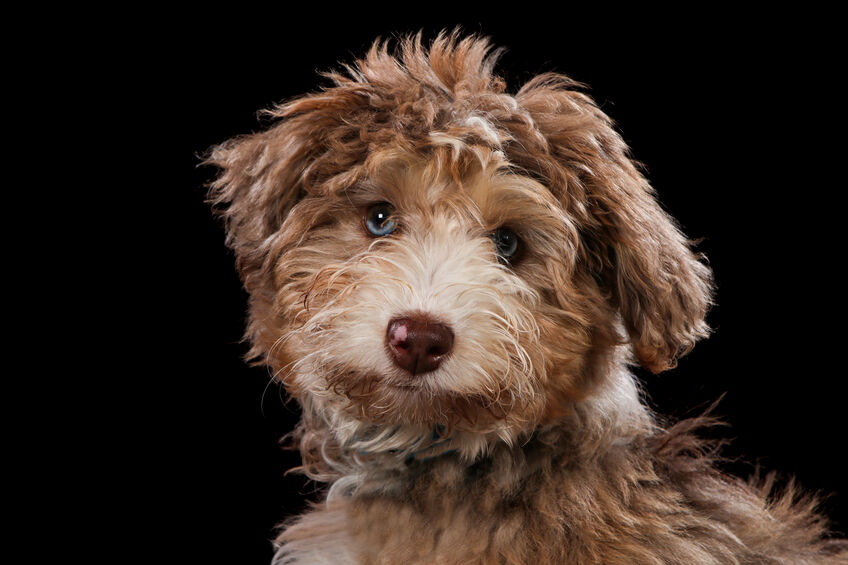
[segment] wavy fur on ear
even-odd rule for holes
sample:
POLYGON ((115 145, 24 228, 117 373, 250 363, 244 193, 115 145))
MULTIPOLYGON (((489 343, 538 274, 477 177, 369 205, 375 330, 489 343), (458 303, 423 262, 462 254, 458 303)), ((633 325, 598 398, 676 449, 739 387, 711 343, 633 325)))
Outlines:
POLYGON ((535 136, 525 134, 523 138, 535 144, 513 148, 509 155, 513 161, 541 174, 545 183, 559 196, 570 213, 579 218, 583 237, 582 259, 601 283, 620 312, 639 363, 656 373, 674 366, 678 357, 688 352, 697 340, 709 334, 704 318, 711 303, 711 273, 702 256, 696 255, 672 218, 659 207, 652 188, 629 157, 627 147, 610 120, 588 96, 578 90, 581 85, 561 75, 546 74, 529 81, 516 96, 516 101, 526 111, 535 127, 535 136))
POLYGON ((279 289, 274 273, 276 263, 282 253, 302 239, 308 228, 321 220, 315 216, 326 212, 307 206, 300 215, 289 214, 294 206, 306 196, 318 197, 353 183, 359 176, 368 151, 368 140, 359 139, 345 122, 345 116, 356 108, 367 105, 367 99, 355 90, 307 95, 264 112, 278 122, 266 131, 234 138, 213 148, 203 164, 217 167, 222 171, 210 187, 208 199, 219 216, 224 217, 227 236, 226 243, 235 251, 237 268, 250 298, 250 319, 246 336, 253 346, 247 357, 258 363, 266 363, 272 346, 279 337, 273 321, 269 321, 279 289))

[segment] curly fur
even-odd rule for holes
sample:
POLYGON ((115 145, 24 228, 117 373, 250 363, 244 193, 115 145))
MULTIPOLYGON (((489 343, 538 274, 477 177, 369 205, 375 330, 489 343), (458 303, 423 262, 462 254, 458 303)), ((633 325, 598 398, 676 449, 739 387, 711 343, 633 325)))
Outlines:
POLYGON ((848 563, 848 545, 827 537, 825 520, 815 513, 815 503, 791 487, 775 495, 771 479, 749 484, 716 471, 710 448, 691 432, 698 422, 683 422, 664 431, 642 403, 628 364, 634 360, 655 373, 669 368, 709 332, 705 320, 712 293, 711 271, 660 205, 607 116, 567 77, 550 73, 533 78, 513 95, 493 72, 497 56, 485 39, 442 34, 427 48, 418 36, 401 40, 396 56, 380 41, 346 73, 327 73, 332 86, 273 108, 274 127, 215 147, 207 162, 221 168, 209 198, 226 221, 227 237, 249 296, 251 359, 269 367, 304 408, 297 434, 305 474, 329 484, 327 500, 282 529, 277 563, 460 564, 848 563), (386 324, 395 315, 421 311, 450 325, 457 336, 452 354, 436 371, 415 380, 393 365, 383 347, 386 324), (361 225, 365 208, 383 200, 394 205, 399 231, 390 237, 370 238, 361 225), (488 234, 507 225, 521 237, 524 253, 514 265, 500 264, 488 234))

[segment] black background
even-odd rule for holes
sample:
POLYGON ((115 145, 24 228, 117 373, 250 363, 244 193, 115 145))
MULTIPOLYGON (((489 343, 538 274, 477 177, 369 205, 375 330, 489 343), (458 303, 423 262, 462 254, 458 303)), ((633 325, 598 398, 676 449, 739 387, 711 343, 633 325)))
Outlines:
POLYGON ((796 477, 808 490, 834 494, 823 503, 841 532, 848 528, 848 485, 844 461, 846 371, 836 364, 843 351, 842 208, 835 146, 829 140, 837 104, 830 77, 835 70, 831 42, 822 27, 830 15, 781 16, 752 13, 628 14, 537 13, 513 6, 507 16, 482 7, 470 17, 418 5, 385 11, 372 8, 341 14, 330 8, 306 14, 282 11, 198 19, 148 18, 126 38, 118 27, 91 51, 100 58, 115 41, 126 47, 130 70, 103 95, 125 106, 113 129, 131 134, 124 151, 128 174, 139 186, 130 205, 142 216, 135 235, 141 247, 134 277, 147 287, 140 315, 152 319, 154 330, 144 335, 155 369, 132 381, 126 404, 145 401, 134 422, 134 438, 115 438, 145 478, 125 480, 122 488, 141 493, 140 507, 156 509, 139 544, 154 546, 167 540, 167 562, 268 564, 274 525, 315 499, 314 486, 284 472, 298 462, 296 454, 282 451, 276 442, 297 422, 297 406, 289 404, 263 368, 248 368, 242 361, 245 299, 220 227, 204 202, 205 185, 215 172, 197 165, 204 150, 231 137, 263 128, 255 112, 326 84, 316 73, 361 56, 375 38, 423 29, 427 38, 456 25, 491 37, 495 45, 508 47, 499 67, 512 93, 537 72, 559 71, 589 85, 589 92, 617 124, 668 210, 708 256, 717 281, 717 304, 708 317, 715 332, 673 370, 658 376, 638 372, 657 411, 678 417, 694 414, 724 394, 716 412, 731 425, 719 432, 732 440, 725 453, 745 459, 727 464, 731 472, 749 474, 757 465, 796 477))

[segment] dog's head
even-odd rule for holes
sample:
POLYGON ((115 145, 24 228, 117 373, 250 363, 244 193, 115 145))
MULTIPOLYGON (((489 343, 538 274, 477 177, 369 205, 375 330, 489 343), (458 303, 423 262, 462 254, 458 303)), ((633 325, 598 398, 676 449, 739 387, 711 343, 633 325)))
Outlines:
POLYGON ((567 77, 549 74, 536 77, 511 96, 493 70, 494 58, 485 39, 439 36, 427 50, 418 38, 403 40, 395 57, 380 43, 344 75, 331 73, 332 87, 281 105, 271 112, 277 123, 266 131, 234 139, 214 149, 209 161, 223 171, 212 186, 212 199, 226 220, 228 238, 250 297, 249 337, 254 359, 269 365, 310 413, 318 413, 343 441, 362 433, 363 425, 396 431, 401 428, 427 430, 437 426, 510 440, 561 415, 567 405, 585 398, 608 372, 613 350, 628 341, 636 360, 654 373, 670 367, 708 331, 704 319, 710 298, 710 273, 654 197, 652 189, 628 157, 627 148, 606 115, 567 77))

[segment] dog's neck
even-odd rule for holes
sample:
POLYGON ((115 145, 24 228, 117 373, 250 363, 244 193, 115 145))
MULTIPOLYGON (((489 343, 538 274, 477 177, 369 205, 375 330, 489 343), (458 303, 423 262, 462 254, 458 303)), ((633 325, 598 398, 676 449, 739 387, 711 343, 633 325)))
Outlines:
POLYGON ((651 433, 654 428, 653 416, 642 403, 636 380, 623 361, 610 363, 608 372, 590 396, 567 407, 563 418, 547 426, 539 428, 516 441, 505 441, 497 431, 484 433, 456 430, 449 432, 437 424, 428 427, 376 425, 356 420, 308 403, 304 403, 305 433, 319 437, 317 447, 313 441, 311 449, 320 449, 324 461, 332 470, 319 475, 312 473, 313 478, 331 483, 330 496, 347 495, 367 489, 367 484, 379 484, 384 491, 388 483, 398 484, 405 474, 424 472, 428 466, 439 464, 439 460, 450 460, 460 467, 470 468, 491 457, 514 462, 519 467, 527 464, 527 454, 539 451, 541 447, 555 441, 558 445, 557 451, 567 457, 579 459, 598 456, 608 450, 628 444, 651 433), (317 432, 315 428, 323 428, 324 433, 317 432))

